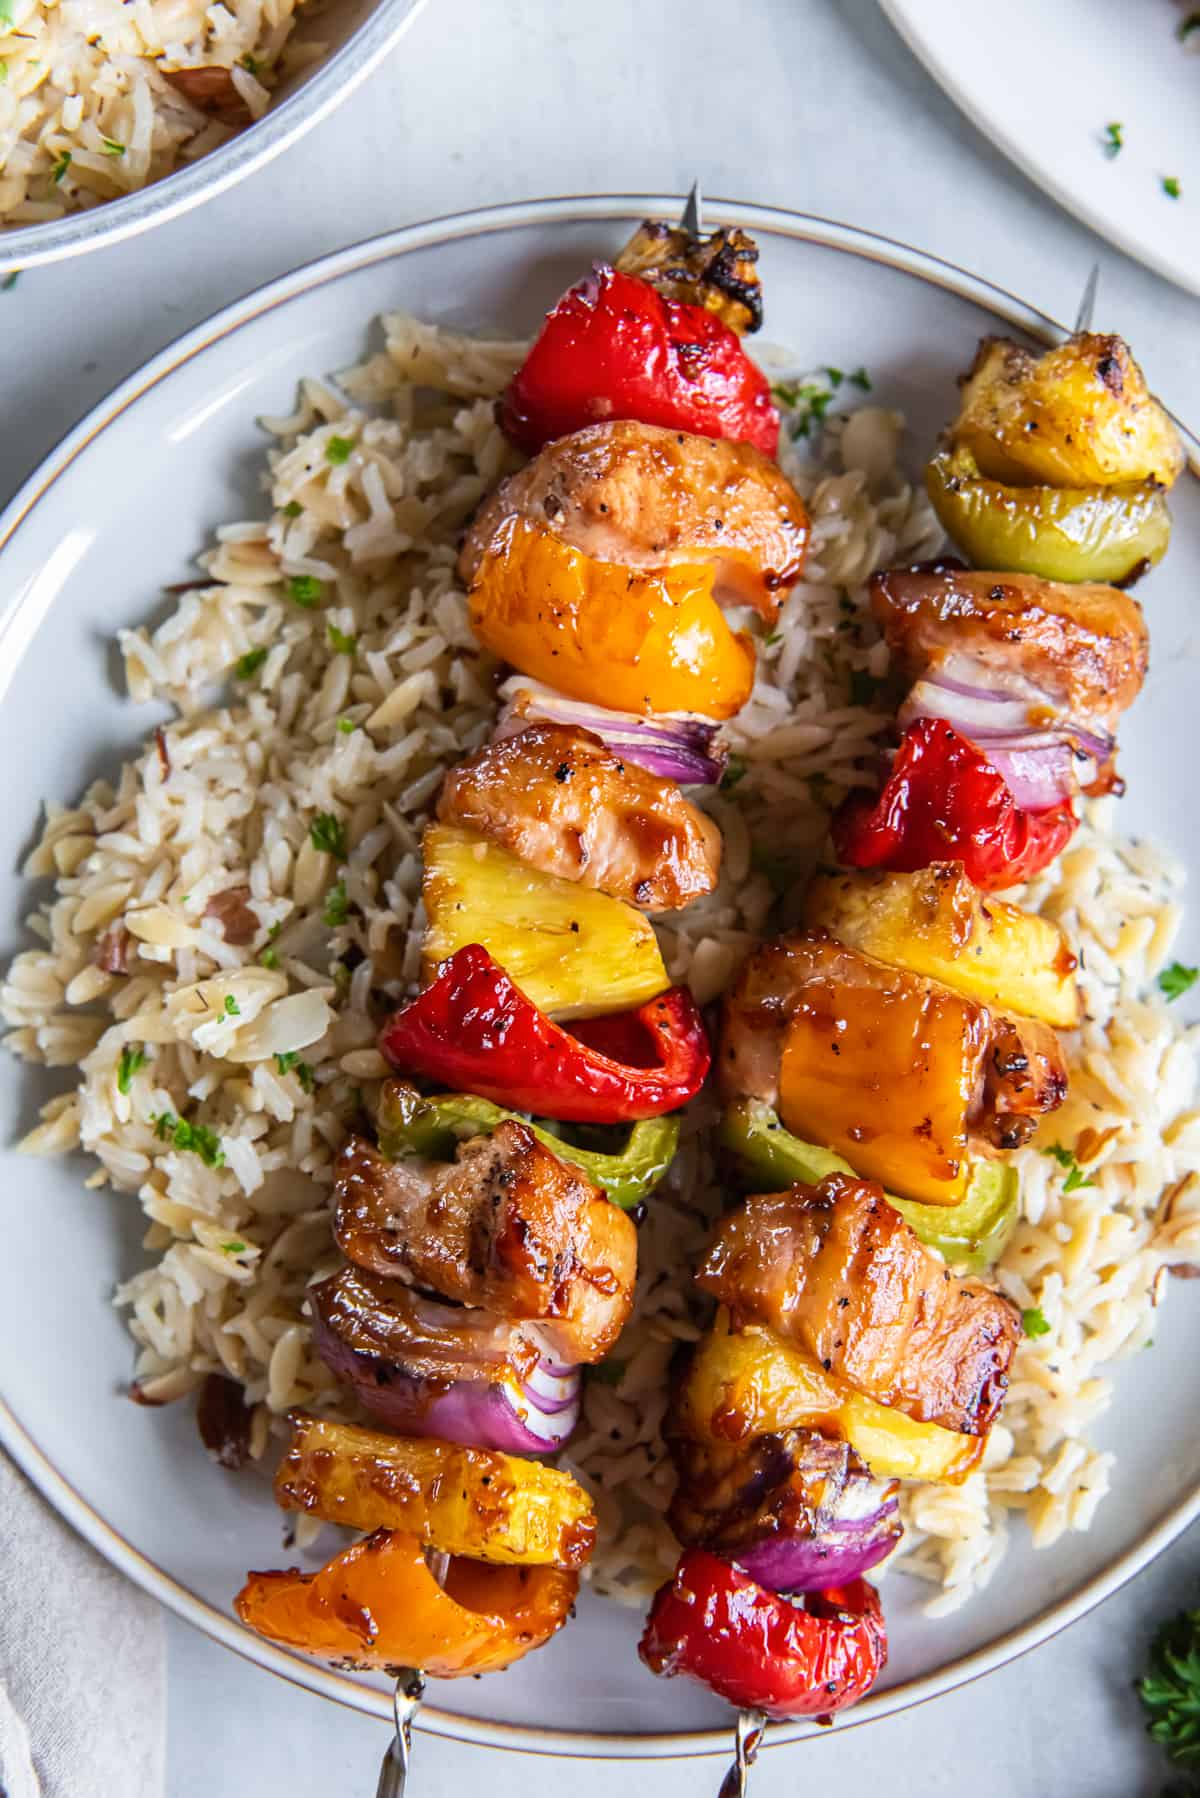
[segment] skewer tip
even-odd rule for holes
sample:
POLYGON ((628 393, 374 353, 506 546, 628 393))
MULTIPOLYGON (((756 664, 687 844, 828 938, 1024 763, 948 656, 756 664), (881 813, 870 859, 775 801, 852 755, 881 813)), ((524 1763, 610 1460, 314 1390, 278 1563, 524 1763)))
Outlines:
POLYGON ((698 179, 693 184, 687 198, 680 221, 680 228, 691 236, 699 238, 702 234, 702 196, 700 183, 698 179))
POLYGON ((1080 302, 1073 329, 1076 335, 1086 332, 1091 328, 1100 274, 1100 264, 1097 262, 1092 265, 1080 302))

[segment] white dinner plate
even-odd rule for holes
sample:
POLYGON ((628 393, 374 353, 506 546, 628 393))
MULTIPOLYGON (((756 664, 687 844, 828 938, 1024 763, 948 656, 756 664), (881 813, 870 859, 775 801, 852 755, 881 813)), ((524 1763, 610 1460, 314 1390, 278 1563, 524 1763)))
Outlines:
MULTIPOLYGON (((64 442, 0 517, 0 764, 7 770, 0 819, 0 909, 11 949, 32 894, 14 871, 30 843, 42 796, 66 800, 136 746, 158 715, 130 703, 113 678, 112 633, 156 611, 163 586, 187 578, 210 530, 260 504, 258 415, 288 411, 299 375, 342 368, 362 353, 377 313, 399 307, 453 326, 530 332, 546 305, 599 254, 611 254, 643 213, 674 214, 672 198, 605 198, 528 204, 419 225, 329 257, 230 307, 132 377, 64 442)), ((229 1603, 247 1568, 280 1564, 280 1520, 264 1480, 223 1472, 201 1450, 190 1405, 145 1411, 121 1396, 131 1368, 131 1342, 108 1300, 114 1284, 140 1264, 141 1211, 130 1199, 83 1190, 84 1162, 27 1160, 4 1146, 0 1182, 0 1361, 4 1390, 0 1437, 50 1499, 105 1555, 189 1621, 263 1666, 382 1718, 389 1713, 384 1682, 351 1678, 265 1644, 239 1625, 229 1603)), ((929 1590, 896 1575, 885 1582, 892 1656, 881 1685, 838 1728, 935 1696, 1046 1638, 1124 1581, 1200 1511, 1200 1287, 1175 1284, 1152 1352, 1118 1368, 1116 1401, 1094 1436, 1121 1456, 1093 1529, 1037 1555, 1017 1536, 1001 1574, 971 1605, 936 1623, 920 1613, 929 1590)), ((770 335, 813 365, 869 366, 877 399, 909 415, 908 458, 916 468, 953 403, 954 380, 983 332, 1014 328, 1048 341, 1052 322, 960 270, 874 236, 796 215, 716 203, 712 217, 747 226, 759 239, 770 335)), ((503 1676, 439 1686, 423 1726, 465 1740, 564 1754, 661 1755, 728 1750, 730 1711, 690 1682, 654 1680, 636 1659, 639 1614, 586 1596, 577 1619, 548 1647, 503 1676)), ((1187 477, 1172 494, 1175 534, 1168 563, 1143 588, 1155 636, 1150 688, 1122 730, 1126 825, 1159 835, 1200 868, 1200 811, 1194 806, 1192 597, 1200 585, 1200 493, 1187 477)), ((10 1146, 54 1083, 7 1063, 0 1087, 0 1143, 10 1146)), ((1180 953, 1200 960, 1200 930, 1191 923, 1180 953)), ((815 1733, 803 1723, 774 1730, 779 1741, 815 1733)))
POLYGON ((1011 0, 1000 11, 957 0, 879 0, 886 14, 943 90, 1002 151, 1058 202, 1134 258, 1193 292, 1200 292, 1200 37, 1187 50, 1177 34, 1192 8, 1178 0, 1011 0), (1119 124, 1124 145, 1115 156, 1106 149, 1106 128, 1119 124), (1163 180, 1179 181, 1178 199, 1164 191, 1163 180))

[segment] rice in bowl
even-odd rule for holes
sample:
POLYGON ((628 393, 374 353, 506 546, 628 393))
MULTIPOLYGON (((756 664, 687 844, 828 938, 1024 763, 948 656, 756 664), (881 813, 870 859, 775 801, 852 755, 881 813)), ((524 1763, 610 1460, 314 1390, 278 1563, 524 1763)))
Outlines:
MULTIPOLYGON (((304 1290, 340 1264, 329 1230, 333 1159, 346 1131, 372 1104, 385 1068, 374 1044, 379 1020, 419 975, 421 830, 445 769, 491 733, 498 671, 473 640, 454 567, 459 532, 481 497, 512 464, 491 404, 523 353, 521 345, 478 343, 397 316, 385 320, 385 348, 332 381, 306 380, 294 415, 268 421, 268 517, 224 528, 162 623, 120 634, 131 696, 168 700, 176 715, 111 782, 96 782, 72 809, 51 808, 28 872, 53 884, 30 924, 39 944, 16 957, 0 995, 10 1045, 27 1060, 78 1071, 22 1146, 43 1155, 83 1147, 98 1163, 89 1181, 135 1195, 146 1216, 148 1265, 117 1293, 137 1343, 137 1391, 151 1402, 184 1397, 215 1372, 240 1382, 253 1409, 251 1452, 261 1458, 290 1406, 350 1416, 349 1402, 311 1346, 304 1290), (339 869, 311 826, 327 813, 343 826, 349 860, 339 869)), ((1181 873, 1163 854, 1114 838, 1105 801, 1054 868, 1018 897, 1060 922, 1082 959, 1086 1022, 1069 1044, 1070 1099, 1021 1157, 1022 1219, 994 1277, 1046 1330, 1022 1341, 1006 1408, 982 1468, 959 1487, 913 1487, 903 1495, 907 1534, 893 1563, 937 1587, 931 1609, 952 1608, 987 1581, 1005 1550, 1011 1513, 1022 1510, 1038 1546, 1089 1526, 1112 1472, 1088 1438, 1111 1393, 1110 1363, 1144 1343, 1166 1269, 1200 1256, 1200 1137, 1194 1033, 1179 1026, 1154 987, 1180 918, 1181 873), (1046 1151, 1073 1144, 1078 1167, 1046 1151)), ((876 697, 888 660, 862 599, 873 569, 933 554, 941 537, 924 499, 899 474, 900 418, 867 404, 825 424, 816 456, 789 449, 786 463, 813 513, 813 557, 760 654, 752 701, 728 729, 739 781, 705 800, 726 836, 723 881, 713 896, 657 925, 670 974, 710 1001, 757 939, 789 918, 839 797, 866 780, 861 760, 891 719, 876 697)), ((726 1202, 707 1141, 712 1101, 702 1097, 685 1117, 680 1154, 640 1228, 638 1307, 611 1360, 591 1373, 570 1462, 597 1498, 601 1542, 590 1572, 594 1589, 640 1604, 678 1552, 662 1518, 674 1481, 660 1438, 670 1357, 705 1324, 689 1278, 710 1222, 726 1202)))

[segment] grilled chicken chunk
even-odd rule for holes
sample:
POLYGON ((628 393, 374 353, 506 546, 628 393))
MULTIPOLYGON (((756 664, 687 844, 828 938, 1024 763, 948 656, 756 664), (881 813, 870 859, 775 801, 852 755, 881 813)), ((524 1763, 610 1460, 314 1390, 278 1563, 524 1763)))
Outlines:
POLYGON ((975 1279, 958 1278, 926 1249, 875 1183, 834 1173, 815 1187, 797 1185, 788 1192, 752 1196, 718 1223, 697 1276, 698 1284, 742 1319, 763 1323, 819 1360, 823 1367, 870 1397, 913 1418, 966 1434, 984 1435, 1001 1408, 1020 1331, 1020 1315, 1009 1301, 975 1279))
POLYGON ((432 1163, 417 1159, 389 1162, 361 1138, 351 1136, 338 1157, 335 1186, 335 1236, 346 1257, 366 1270, 431 1288, 449 1299, 517 1321, 537 1322, 547 1351, 565 1363, 599 1362, 613 1345, 630 1312, 636 1272, 636 1229, 629 1217, 600 1194, 577 1167, 559 1160, 520 1122, 505 1119, 489 1137, 477 1137, 462 1145, 453 1164, 432 1163))
POLYGON ((523 861, 545 873, 571 880, 649 910, 677 910, 716 887, 721 859, 721 835, 715 824, 685 799, 677 785, 617 756, 588 731, 536 724, 505 740, 487 745, 447 774, 438 806, 439 820, 479 831, 523 861))
MULTIPOLYGON (((800 1428, 759 1434, 741 1442, 700 1441, 685 1433, 671 1432, 667 1440, 680 1479, 667 1515, 671 1529, 684 1546, 701 1546, 736 1560, 739 1551, 776 1536, 785 1539, 814 1534, 852 1486, 878 1509, 892 1502, 898 1482, 877 1482, 849 1443, 813 1430, 800 1428)), ((898 1539, 901 1527, 897 1513, 892 1536, 898 1539)))
POLYGON ((769 622, 775 619, 783 596, 803 572, 810 524, 802 500, 775 463, 749 444, 701 437, 631 421, 596 424, 548 444, 527 467, 503 483, 483 506, 468 535, 458 564, 461 577, 469 587, 482 559, 509 521, 521 517, 551 529, 562 541, 594 559, 644 569, 715 562, 717 598, 754 606, 769 622))
POLYGON ((903 1196, 933 1204, 956 1205, 969 1185, 972 1139, 1013 1148, 1031 1133, 1037 1117, 1061 1104, 1066 1092, 1065 1062, 1054 1030, 1038 1021, 1010 1018, 923 976, 883 964, 814 931, 793 933, 765 944, 750 957, 724 1005, 718 1067, 724 1096, 757 1098, 778 1109, 788 1130, 834 1149, 865 1175, 880 1180, 903 1196))
POLYGON ((352 1384, 357 1383, 367 1361, 376 1365, 376 1379, 386 1384, 386 1370, 397 1369, 415 1378, 441 1382, 502 1380, 529 1376, 541 1353, 529 1327, 509 1322, 483 1310, 442 1303, 415 1291, 396 1277, 370 1273, 352 1263, 308 1290, 315 1345, 328 1366, 352 1384))
POLYGON ((1014 686, 1014 696, 1029 698, 1029 727, 1053 722, 1056 715, 1099 722, 1110 727, 1137 697, 1148 667, 1148 637, 1142 609, 1129 595, 1111 586, 1051 582, 1032 575, 954 570, 931 572, 896 570, 874 575, 870 583, 872 609, 893 653, 915 678, 931 670, 976 669, 976 685, 994 683, 996 676, 1028 683, 1028 693, 1014 686))

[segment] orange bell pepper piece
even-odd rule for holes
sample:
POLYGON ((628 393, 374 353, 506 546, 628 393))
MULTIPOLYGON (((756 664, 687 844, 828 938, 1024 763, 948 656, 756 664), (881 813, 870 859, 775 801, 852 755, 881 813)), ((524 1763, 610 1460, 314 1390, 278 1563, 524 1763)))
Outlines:
POLYGON ((650 572, 592 559, 526 519, 511 516, 502 522, 479 566, 469 596, 471 623, 484 646, 519 670, 576 699, 634 713, 691 712, 722 719, 733 716, 747 701, 754 681, 755 655, 749 635, 731 631, 713 595, 713 566, 674 566, 650 572))
POLYGON ((449 1678, 500 1670, 546 1642, 566 1621, 578 1589, 578 1574, 547 1566, 512 1567, 451 1558, 443 1585, 435 1580, 416 1536, 380 1529, 340 1553, 313 1575, 298 1570, 251 1572, 234 1605, 241 1620, 268 1639, 342 1665, 371 1671, 412 1665, 435 1677, 449 1678))

